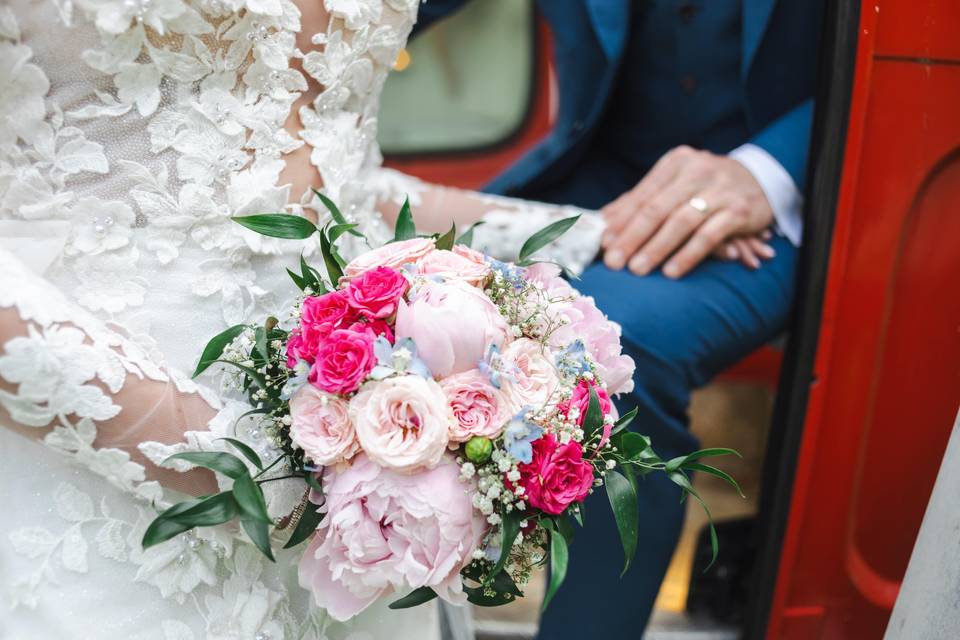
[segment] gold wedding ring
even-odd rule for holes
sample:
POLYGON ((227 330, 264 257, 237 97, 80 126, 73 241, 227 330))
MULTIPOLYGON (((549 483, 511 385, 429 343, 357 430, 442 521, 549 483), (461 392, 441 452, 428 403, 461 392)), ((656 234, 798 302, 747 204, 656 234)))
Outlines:
POLYGON ((694 197, 688 201, 689 206, 705 216, 708 214, 709 208, 708 204, 703 198, 699 197, 694 197))

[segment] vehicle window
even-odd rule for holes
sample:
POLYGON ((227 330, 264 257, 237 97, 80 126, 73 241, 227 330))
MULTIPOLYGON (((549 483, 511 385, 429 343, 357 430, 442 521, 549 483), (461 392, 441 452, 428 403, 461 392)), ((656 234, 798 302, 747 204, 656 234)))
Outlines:
POLYGON ((389 76, 383 91, 379 122, 379 141, 384 154, 413 154, 476 150, 497 145, 509 139, 524 123, 530 102, 533 77, 535 42, 532 0, 474 0, 452 16, 433 25, 408 45, 409 65, 389 76))

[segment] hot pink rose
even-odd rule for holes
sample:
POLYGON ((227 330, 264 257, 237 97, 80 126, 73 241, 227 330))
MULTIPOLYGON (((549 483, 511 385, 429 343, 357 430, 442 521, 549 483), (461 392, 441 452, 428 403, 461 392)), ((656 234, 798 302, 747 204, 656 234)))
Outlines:
POLYGON ((340 328, 352 321, 354 315, 343 292, 337 291, 318 296, 308 296, 303 300, 299 325, 290 335, 287 345, 288 366, 293 367, 300 358, 313 364, 322 339, 334 330, 340 328))
POLYGON ((368 382, 350 401, 350 418, 354 425, 360 445, 370 458, 382 466, 405 472, 434 467, 439 462, 445 451, 449 441, 450 410, 440 386, 433 380, 413 375, 406 375, 368 382))
POLYGON ((339 329, 332 332, 321 344, 308 378, 310 382, 322 390, 330 393, 345 394, 356 390, 376 363, 373 348, 374 339, 368 332, 361 333, 343 329, 339 329))
POLYGON ((359 313, 370 318, 386 318, 390 316, 396 311, 398 302, 409 287, 405 277, 395 269, 387 267, 377 267, 352 280, 345 291, 346 298, 350 306, 359 313))
POLYGON ((583 460, 583 450, 580 444, 572 440, 561 446, 552 434, 548 433, 532 443, 533 457, 529 464, 522 464, 517 467, 521 475, 520 483, 524 488, 529 505, 550 514, 559 515, 572 503, 581 502, 586 498, 593 482, 593 466, 588 462, 583 460))
POLYGON ((486 279, 490 272, 490 267, 482 262, 478 263, 454 251, 436 250, 424 257, 418 264, 418 270, 419 274, 439 276, 445 279, 451 279, 460 280, 472 286, 481 286, 486 279))
POLYGON ((449 456, 433 470, 407 475, 384 469, 360 454, 350 467, 340 473, 328 468, 324 476, 325 501, 320 510, 327 513, 299 563, 299 584, 311 592, 317 605, 337 620, 346 621, 380 598, 391 594, 428 586, 445 600, 459 604, 466 601, 459 572, 471 559, 485 532, 484 522, 472 508, 468 486, 458 480, 459 468, 449 456))
POLYGON ((481 290, 458 281, 450 281, 445 283, 427 282, 421 287, 415 297, 408 303, 401 301, 397 315, 395 331, 398 340, 405 337, 412 338, 418 349, 418 354, 437 379, 475 368, 484 357, 491 344, 501 346, 506 341, 507 325, 497 308, 481 290))
POLYGON ((455 442, 465 442, 475 436, 495 438, 503 431, 504 424, 512 417, 507 401, 480 371, 475 369, 450 376, 440 381, 440 385, 453 412, 454 419, 450 425, 450 441, 455 442))
MULTIPOLYGON (((569 415, 570 409, 575 407, 577 411, 576 423, 582 427, 589 407, 590 387, 595 388, 601 413, 604 417, 610 415, 617 417, 616 409, 605 389, 585 380, 581 379, 572 394, 570 399, 559 404, 558 408, 562 413, 569 415)), ((609 439, 613 426, 604 421, 602 436, 598 446, 602 448, 609 439)))
POLYGON ((503 359, 512 364, 514 368, 504 383, 503 391, 515 412, 526 406, 540 408, 547 404, 559 385, 559 378, 552 354, 536 341, 528 338, 521 338, 510 343, 502 353, 503 359))
POLYGON ((307 457, 316 464, 325 466, 348 460, 361 450, 354 429, 349 419, 348 402, 335 396, 330 396, 311 385, 305 385, 299 389, 289 402, 292 423, 290 429, 290 435, 294 444, 304 450, 307 457))
POLYGON ((364 318, 348 326, 348 330, 362 332, 367 332, 375 338, 383 335, 391 344, 395 341, 393 332, 389 324, 385 321, 381 319, 370 319, 364 318))
POLYGON ((381 247, 365 253, 352 260, 344 269, 345 276, 351 279, 365 272, 381 266, 393 268, 398 268, 405 264, 416 262, 435 249, 435 241, 430 238, 415 238, 409 240, 389 243, 381 247))

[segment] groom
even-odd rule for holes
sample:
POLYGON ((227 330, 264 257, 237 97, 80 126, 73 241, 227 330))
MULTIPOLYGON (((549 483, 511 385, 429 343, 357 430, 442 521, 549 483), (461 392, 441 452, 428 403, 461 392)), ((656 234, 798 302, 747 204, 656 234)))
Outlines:
MULTIPOLYGON (((783 331, 791 307, 801 226, 800 209, 810 131, 821 1, 811 0, 541 0, 536 3, 552 29, 559 90, 559 113, 551 135, 488 186, 490 192, 602 210, 609 224, 603 261, 589 266, 576 286, 623 328, 624 348, 636 360, 635 390, 622 406, 639 406, 637 428, 650 436, 664 460, 696 448, 696 441, 687 429, 690 392, 783 331), (776 232, 770 243, 775 253, 757 270, 707 257, 732 237, 753 235, 770 227, 776 232)), ((640 495, 640 538, 633 568, 618 580, 623 560, 613 519, 601 494, 585 507, 589 526, 578 532, 567 580, 542 619, 540 639, 641 637, 684 518, 677 488, 661 476, 649 476, 640 495)), ((465 0, 431 0, 421 7, 421 24, 446 14, 465 0)))

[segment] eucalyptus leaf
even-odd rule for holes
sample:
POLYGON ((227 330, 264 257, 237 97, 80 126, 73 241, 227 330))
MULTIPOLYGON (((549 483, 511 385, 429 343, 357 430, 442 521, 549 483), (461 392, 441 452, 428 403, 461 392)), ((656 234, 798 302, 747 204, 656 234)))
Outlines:
POLYGON ((683 465, 683 469, 689 469, 709 474, 722 479, 735 488, 741 498, 745 498, 743 491, 735 479, 729 474, 713 466, 694 462, 688 462, 683 465))
POLYGON ((232 489, 235 498, 246 519, 258 520, 270 524, 272 521, 267 511, 265 500, 261 489, 249 474, 245 473, 235 479, 232 489))
POLYGON ((442 250, 451 250, 455 244, 456 234, 456 225, 454 222, 450 229, 436 240, 436 248, 442 250))
POLYGON ((456 240, 456 244, 464 245, 468 247, 472 247, 474 231, 478 226, 485 224, 483 220, 477 222, 472 225, 456 240))
POLYGON ((275 562, 275 560, 270 543, 270 525, 258 519, 248 518, 245 517, 241 519, 241 525, 254 544, 270 561, 275 562))
POLYGON ((159 516, 161 518, 191 525, 191 527, 204 526, 214 526, 231 520, 241 513, 231 491, 227 491, 206 497, 175 515, 159 516))
POLYGON ((588 407, 582 425, 585 439, 589 437, 603 427, 603 415, 600 407, 599 400, 595 387, 589 384, 589 398, 588 407))
POLYGON ((173 517, 199 504, 205 500, 207 496, 177 503, 160 514, 149 525, 142 539, 142 547, 145 549, 170 539, 193 528, 193 525, 176 521, 173 517))
MULTIPOLYGON (((312 189, 313 193, 318 197, 330 213, 335 222, 339 225, 344 225, 348 224, 346 219, 333 201, 318 190, 316 189, 312 189)), ((363 234, 355 230, 356 225, 352 225, 354 226, 346 231, 352 235, 363 238, 363 234)))
POLYGON ((248 473, 247 467, 240 459, 233 455, 225 452, 183 452, 172 455, 164 460, 163 464, 172 460, 183 460, 192 464, 213 470, 234 479, 248 473))
POLYGON ((310 537, 316 530, 325 515, 319 512, 318 506, 308 502, 306 507, 286 544, 284 545, 284 549, 291 548, 299 544, 310 537))
POLYGON ((501 572, 505 566, 509 557, 514 543, 519 533, 522 517, 518 511, 515 510, 508 513, 505 512, 501 514, 501 535, 500 556, 484 582, 484 586, 489 586, 493 581, 497 574, 501 572))
POLYGON ((306 239, 317 231, 317 227, 308 219, 290 214, 274 213, 270 214, 259 214, 247 216, 233 217, 233 221, 262 235, 285 239, 306 239))
POLYGON ((334 250, 326 233, 321 233, 320 238, 321 252, 327 271, 329 280, 334 287, 342 276, 343 272, 340 262, 335 254, 334 250))
POLYGON ((429 587, 424 586, 415 590, 403 597, 390 603, 388 607, 395 610, 400 609, 404 609, 414 607, 426 603, 438 597, 435 591, 429 587))
POLYGON ((263 464, 258 454, 253 449, 243 442, 234 438, 227 437, 217 438, 227 442, 236 449, 259 470, 263 470, 263 464))
POLYGON ((408 197, 400 209, 396 223, 394 237, 393 241, 399 241, 408 240, 416 237, 417 233, 412 214, 408 197))
POLYGON ((194 378, 198 376, 212 364, 218 360, 222 354, 225 347, 229 344, 247 328, 247 325, 239 324, 230 327, 212 338, 205 347, 202 353, 198 364, 193 374, 194 378))
POLYGON ((636 551, 639 519, 637 495, 632 484, 619 472, 612 470, 605 475, 605 485, 609 501, 611 505, 624 551, 625 563, 621 576, 628 570, 636 551))
POLYGON ((529 258, 538 251, 560 237, 576 223, 580 216, 579 215, 563 219, 550 224, 535 233, 526 240, 522 246, 519 255, 519 261, 523 261, 529 258))
POLYGON ((568 549, 565 537, 555 528, 550 528, 550 573, 549 582, 541 609, 541 611, 545 611, 566 577, 568 562, 568 549))
POLYGON ((637 406, 622 416, 615 422, 612 430, 611 431, 611 435, 616 435, 628 427, 636 417, 638 410, 637 406))

